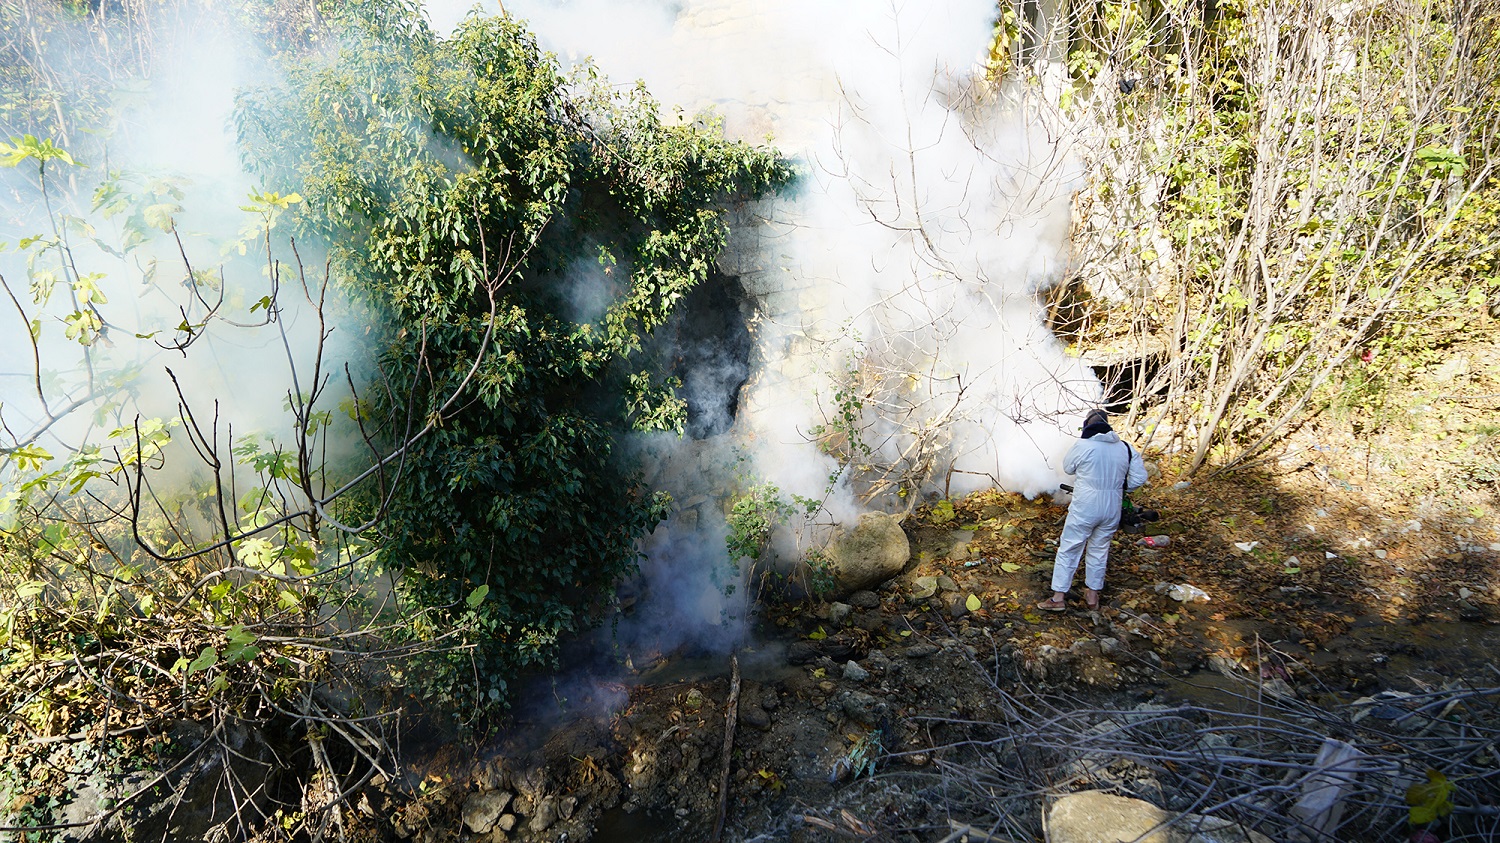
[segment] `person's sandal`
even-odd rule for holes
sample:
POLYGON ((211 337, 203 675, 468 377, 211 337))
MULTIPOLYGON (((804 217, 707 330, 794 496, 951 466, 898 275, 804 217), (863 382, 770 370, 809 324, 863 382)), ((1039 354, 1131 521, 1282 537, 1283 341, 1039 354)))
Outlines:
POLYGON ((1085 605, 1089 611, 1098 611, 1100 606, 1100 592, 1092 589, 1085 589, 1084 595, 1085 599, 1085 605))
POLYGON ((1062 612, 1066 610, 1066 606, 1065 601, 1058 601, 1052 598, 1036 603, 1036 608, 1043 611, 1056 612, 1062 612))

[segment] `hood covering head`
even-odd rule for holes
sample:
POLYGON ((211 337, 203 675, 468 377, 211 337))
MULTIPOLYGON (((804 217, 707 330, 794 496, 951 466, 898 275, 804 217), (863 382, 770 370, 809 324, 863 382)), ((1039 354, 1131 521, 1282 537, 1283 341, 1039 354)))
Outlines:
POLYGON ((1112 428, 1108 422, 1108 415, 1103 410, 1093 409, 1086 415, 1082 430, 1082 438, 1087 439, 1099 434, 1110 432, 1112 428))

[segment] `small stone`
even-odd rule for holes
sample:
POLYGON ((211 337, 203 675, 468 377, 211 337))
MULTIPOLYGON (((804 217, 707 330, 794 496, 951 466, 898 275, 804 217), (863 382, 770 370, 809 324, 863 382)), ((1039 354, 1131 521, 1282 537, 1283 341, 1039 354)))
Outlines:
POLYGON ((1374 549, 1373 554, 1379 559, 1386 559, 1388 554, 1386 550, 1382 549, 1374 549))
POLYGON ((1473 593, 1471 590, 1466 587, 1460 587, 1457 592, 1458 596, 1461 600, 1468 600, 1472 597, 1473 593))
POLYGON ((740 723, 747 727, 762 731, 770 730, 772 720, 770 716, 763 707, 752 704, 740 707, 738 719, 740 723))
POLYGON ((1083 656, 1099 656, 1103 652, 1099 642, 1092 639, 1080 639, 1072 644, 1069 649, 1072 654, 1083 656))
POLYGON ((852 594, 849 599, 849 603, 858 608, 865 609, 875 609, 879 607, 880 603, 880 597, 873 592, 865 590, 866 591, 857 591, 852 594))
POLYGON ((1209 667, 1217 673, 1231 679, 1238 678, 1240 674, 1239 664, 1235 660, 1219 655, 1210 655, 1207 660, 1209 667))
POLYGON ((509 775, 502 761, 497 759, 493 762, 482 767, 476 776, 475 780, 481 790, 501 791, 509 788, 509 775))
POLYGON ((529 824, 530 831, 539 833, 545 831, 557 821, 557 804, 551 796, 541 800, 529 824))
POLYGON ((1262 683, 1263 690, 1273 696, 1285 699, 1294 699, 1296 696, 1296 691, 1286 680, 1279 678, 1274 678, 1262 683))
POLYGON ((802 665, 814 661, 819 655, 816 644, 809 641, 795 641, 788 646, 786 654, 786 661, 792 665, 802 665))
POLYGON ((958 586, 954 580, 948 576, 944 575, 938 577, 936 581, 938 588, 945 592, 952 592, 958 590, 958 586))
POLYGON ((905 649, 902 653, 908 658, 916 659, 928 657, 938 652, 940 647, 929 643, 922 643, 913 645, 905 649))
POLYGON ((852 681, 861 682, 869 678, 870 673, 859 665, 857 662, 851 660, 844 665, 843 674, 844 678, 852 681))
POLYGON ((477 834, 489 831, 494 825, 512 799, 512 794, 501 791, 489 791, 471 794, 465 801, 462 810, 462 820, 469 830, 477 834))
POLYGON ((842 701, 841 707, 846 717, 856 722, 869 727, 877 726, 885 710, 883 705, 874 697, 865 693, 854 691, 847 694, 842 701))
POLYGON ((853 612, 853 607, 848 604, 840 602, 834 602, 828 608, 828 620, 834 624, 842 624, 849 616, 853 612))
POLYGON ((518 819, 516 815, 512 814, 505 814, 498 819, 495 827, 500 830, 507 832, 511 831, 516 826, 518 819))
POLYGON ((920 576, 913 580, 910 598, 914 601, 919 601, 924 600, 934 595, 937 591, 937 578, 934 576, 920 576))

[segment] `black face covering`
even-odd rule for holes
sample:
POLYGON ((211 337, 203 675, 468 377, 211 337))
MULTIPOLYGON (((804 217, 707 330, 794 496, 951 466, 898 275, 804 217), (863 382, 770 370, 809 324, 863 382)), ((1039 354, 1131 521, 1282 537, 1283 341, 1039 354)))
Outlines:
POLYGON ((1086 415, 1082 432, 1082 438, 1087 439, 1099 434, 1113 430, 1108 423, 1108 416, 1104 411, 1096 409, 1091 411, 1086 415))

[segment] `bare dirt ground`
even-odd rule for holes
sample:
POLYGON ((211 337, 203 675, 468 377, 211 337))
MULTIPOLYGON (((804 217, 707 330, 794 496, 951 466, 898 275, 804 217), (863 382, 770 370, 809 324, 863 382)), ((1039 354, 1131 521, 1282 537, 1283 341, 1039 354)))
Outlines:
MULTIPOLYGON (((1045 799, 1076 789, 1098 788, 1145 797, 1172 811, 1198 810, 1228 792, 1222 807, 1266 818, 1286 807, 1285 784, 1266 770, 1304 770, 1328 737, 1357 738, 1391 767, 1384 803, 1360 807, 1364 840, 1408 839, 1403 776, 1445 771, 1470 819, 1436 821, 1439 840, 1500 839, 1500 536, 1500 327, 1454 348, 1407 385, 1329 405, 1251 471, 1186 478, 1179 454, 1151 453, 1155 476, 1134 502, 1161 514, 1145 533, 1169 539, 1163 547, 1122 532, 1115 543, 1102 607, 1087 612, 1076 592, 1066 613, 1040 612, 1066 508, 1046 496, 1031 500, 999 490, 924 503, 904 522, 913 557, 903 573, 877 589, 826 601, 762 602, 752 643, 738 653, 738 694, 728 656, 679 655, 645 672, 550 689, 553 706, 534 706, 490 740, 479 740, 423 722, 402 736, 400 774, 377 776, 338 812, 337 837, 370 842, 710 840, 723 813, 723 841, 885 840, 936 843, 971 824, 1009 840, 1041 840, 1045 799), (1237 767, 1219 754, 1233 746, 1237 767)), ((165 733, 111 751, 160 767, 178 736, 165 733)), ((59 755, 23 788, 28 799, 56 790, 71 759, 59 755)), ((86 839, 64 827, 56 839, 86 839)))
MULTIPOLYGON (((998 735, 1021 733, 1022 709, 1064 722, 1066 706, 1139 711, 1181 706, 1271 705, 1323 712, 1382 691, 1414 693, 1500 685, 1492 663, 1500 641, 1500 499, 1495 484, 1500 471, 1500 356, 1491 338, 1476 337, 1394 399, 1321 414, 1256 470, 1184 481, 1176 456, 1154 453, 1154 478, 1134 501, 1161 514, 1146 534, 1168 536, 1166 547, 1148 547, 1124 532, 1115 541, 1102 608, 1086 612, 1077 593, 1064 614, 1039 612, 1065 510, 1058 502, 995 491, 921 506, 905 524, 914 555, 904 574, 881 587, 840 601, 764 605, 756 644, 740 654, 738 696, 728 718, 731 678, 727 657, 685 664, 609 688, 610 705, 576 705, 557 722, 522 724, 489 745, 431 755, 408 781, 376 787, 365 805, 366 831, 386 839, 598 841, 711 839, 720 809, 720 776, 728 775, 723 840, 939 840, 1003 802, 1003 779, 979 774, 998 735), (492 822, 474 814, 481 794, 497 794, 505 806, 492 822), (730 719, 736 725, 726 764, 725 736, 730 719)), ((1040 830, 1040 800, 1010 803, 1009 828, 1040 830)), ((1034 785, 1062 791, 1082 784, 1048 775, 1034 785)))

